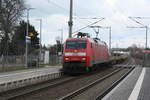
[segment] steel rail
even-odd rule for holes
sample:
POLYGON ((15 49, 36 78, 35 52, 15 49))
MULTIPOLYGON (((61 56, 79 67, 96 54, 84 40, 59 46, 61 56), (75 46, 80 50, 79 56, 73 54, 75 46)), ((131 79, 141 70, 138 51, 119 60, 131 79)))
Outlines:
POLYGON ((105 96, 115 87, 128 75, 129 75, 129 73, 136 67, 131 67, 129 71, 124 74, 121 78, 116 81, 109 87, 99 95, 96 97, 96 100, 100 100, 105 96))
MULTIPOLYGON (((31 93, 41 90, 45 89, 46 88, 51 88, 56 87, 60 85, 65 84, 69 82, 71 82, 78 79, 85 77, 87 77, 87 76, 87 75, 84 75, 80 77, 70 77, 72 78, 64 77, 65 78, 69 78, 67 79, 62 79, 64 80, 61 79, 63 78, 57 78, 60 79, 62 80, 61 82, 57 82, 60 81, 60 80, 53 79, 55 80, 51 83, 52 82, 48 83, 46 83, 50 80, 40 83, 34 85, 37 85, 36 87, 31 89, 32 85, 30 86, 28 86, 20 88, 12 90, 9 91, 11 92, 12 91, 17 92, 15 91, 20 91, 18 90, 24 88, 25 90, 15 94, 16 95, 12 95, 5 97, 5 100, 8 99, 14 99, 21 96, 31 93), (44 85, 40 86, 38 86, 38 85, 43 84, 44 82, 44 85), (26 89, 26 88, 30 88, 28 89, 26 89), (54 81, 56 80, 56 82, 54 81)), ((89 76, 94 75, 92 73, 89 75, 88 76, 89 76)), ((6 92, 8 92, 7 90, 6 92)), ((0 95, 1 97, 1 93, 0 95)))
POLYGON ((63 97, 59 98, 59 100, 69 100, 78 95, 82 93, 90 88, 91 88, 95 85, 110 77, 116 73, 122 70, 123 69, 125 68, 120 68, 122 69, 118 69, 114 71, 109 74, 108 74, 101 78, 93 82, 92 83, 85 86, 71 93, 70 93, 67 95, 63 97))
MULTIPOLYGON (((63 81, 57 82, 57 80, 56 79, 54 79, 54 82, 56 80, 56 82, 53 83, 53 82, 52 83, 47 83, 48 81, 45 83, 45 85, 41 86, 38 87, 38 86, 34 88, 31 89, 25 89, 25 91, 22 91, 14 95, 11 95, 4 98, 4 100, 6 100, 6 99, 15 99, 16 97, 19 97, 36 91, 38 91, 49 87, 50 88, 50 87, 52 88, 62 84, 64 84, 68 82, 74 81, 73 80, 78 79, 77 77, 72 77, 65 80, 65 79, 63 81), (46 83, 47 83, 47 84, 46 83)), ((19 89, 26 88, 26 87, 19 88, 14 90, 10 90, 10 93, 11 91, 15 91, 19 89)), ((31 88, 31 86, 29 86, 27 88, 31 88)), ((36 85, 42 84, 40 83, 36 85)), ((66 77, 65 77, 66 78, 66 77)), ((59 80, 58 80, 59 81, 59 80)), ((7 92, 7 91, 6 92, 7 92)), ((4 93, 5 93, 5 92, 4 93)))

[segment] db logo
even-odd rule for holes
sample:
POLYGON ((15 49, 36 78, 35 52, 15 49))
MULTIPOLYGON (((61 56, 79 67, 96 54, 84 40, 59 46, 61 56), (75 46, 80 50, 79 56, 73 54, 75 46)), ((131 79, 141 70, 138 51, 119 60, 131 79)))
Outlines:
POLYGON ((74 50, 74 52, 77 52, 77 50, 74 50))

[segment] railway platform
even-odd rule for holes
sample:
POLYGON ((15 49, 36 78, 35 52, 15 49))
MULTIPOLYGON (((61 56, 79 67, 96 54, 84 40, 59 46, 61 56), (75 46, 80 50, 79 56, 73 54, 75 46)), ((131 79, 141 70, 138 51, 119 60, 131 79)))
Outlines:
POLYGON ((25 86, 32 84, 33 84, 44 81, 51 79, 57 78, 61 76, 61 74, 62 74, 60 70, 63 67, 61 66, 47 66, 45 67, 36 69, 20 70, 21 71, 6 72, 0 73, 0 92, 2 92, 13 89, 25 86))
POLYGON ((140 67, 136 67, 124 80, 120 83, 109 93, 101 100, 150 100, 150 77, 149 79, 150 75, 150 68, 146 67, 144 67, 138 66, 140 67))

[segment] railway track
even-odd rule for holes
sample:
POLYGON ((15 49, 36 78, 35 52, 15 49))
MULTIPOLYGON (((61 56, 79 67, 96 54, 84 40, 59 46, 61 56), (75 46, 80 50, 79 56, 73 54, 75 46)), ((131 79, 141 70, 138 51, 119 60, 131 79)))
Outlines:
POLYGON ((78 79, 82 79, 81 78, 89 76, 93 74, 92 72, 91 74, 85 75, 75 76, 77 77, 73 76, 69 76, 65 75, 57 79, 55 79, 43 82, 36 84, 35 84, 28 86, 12 90, 0 93, 0 100, 5 100, 9 99, 7 100, 11 99, 9 100, 13 99, 18 98, 18 97, 30 94, 33 92, 37 92, 41 90, 43 90, 47 88, 51 88, 59 86, 70 82, 74 81, 78 79))
MULTIPOLYGON (((42 86, 39 86, 38 89, 33 89, 32 87, 26 90, 30 90, 23 93, 24 94, 18 93, 20 94, 15 93, 18 95, 14 95, 11 97, 7 99, 12 100, 21 100, 19 99, 24 100, 40 100, 44 98, 45 100, 45 98, 49 98, 49 100, 54 100, 58 99, 63 96, 80 88, 94 81, 96 78, 104 76, 104 75, 109 73, 117 69, 119 68, 106 68, 108 69, 104 69, 99 71, 95 73, 92 73, 87 75, 87 74, 79 76, 73 77, 74 78, 66 82, 57 84, 57 85, 48 86, 43 88, 42 86)), ((6 98, 6 95, 2 95, 5 96, 6 98)), ((57 83, 55 82, 54 82, 55 84, 57 83)), ((64 80, 63 78, 62 80, 64 80)))
POLYGON ((110 86, 104 91, 99 95, 96 97, 96 100, 100 100, 106 95, 116 86, 130 73, 135 67, 131 67, 133 68, 129 68, 131 69, 128 71, 121 77, 117 80, 113 82, 114 83, 110 86))
MULTIPOLYGON (((36 84, 32 86, 22 88, 10 91, 8 91, 4 93, 0 93, 0 96, 1 100, 7 100, 5 99, 14 100, 41 100, 41 99, 45 100, 45 98, 49 98, 49 100, 55 100, 60 98, 60 99, 65 100, 64 97, 70 96, 67 94, 72 94, 76 92, 74 91, 80 91, 77 96, 78 96, 84 92, 88 89, 92 88, 93 87, 100 82, 107 80, 107 78, 111 77, 111 75, 114 75, 119 72, 123 70, 124 69, 128 70, 131 67, 127 68, 115 67, 110 67, 112 68, 108 68, 100 69, 100 71, 86 75, 75 76, 69 77, 71 76, 64 76, 58 79, 52 80, 54 81, 49 81, 38 84, 36 84), (61 98, 62 96, 64 98, 61 98), (90 85, 92 86, 87 86, 90 85), (79 90, 82 89, 84 90, 79 90), (83 89, 84 88, 86 89, 83 89)), ((106 92, 103 93, 103 95, 107 93, 110 89, 109 88, 106 92)), ((98 100, 101 96, 97 96, 98 100)), ((127 63, 127 65, 131 64, 132 63, 127 63)), ((112 87, 116 85, 117 83, 116 81, 116 84, 112 86, 112 87)), ((122 74, 121 76, 123 76, 122 74)))
MULTIPOLYGON (((111 77, 117 73, 118 73, 125 68, 121 68, 123 69, 118 69, 114 71, 111 73, 110 73, 99 79, 98 79, 90 84, 87 85, 69 94, 59 99, 60 100, 69 100, 71 99, 76 100, 80 100, 80 99, 84 100, 88 100, 87 96, 85 92, 86 91, 87 91, 92 88, 98 84, 99 84, 105 80, 106 80, 111 77), (85 96, 87 97, 84 97, 85 96)), ((95 99, 95 97, 91 98, 90 96, 89 100, 94 98, 94 99, 99 100, 103 99, 101 98, 103 97, 109 92, 122 80, 135 68, 133 67, 134 68, 129 68, 129 70, 121 77, 117 80, 113 82, 114 83, 103 91, 101 91, 100 95, 98 95, 95 99)), ((90 92, 87 93, 90 94, 90 92)))
POLYGON ((78 78, 74 77, 63 76, 60 78, 49 81, 44 82, 37 84, 25 87, 12 90, 1 93, 0 94, 0 100, 4 100, 17 98, 17 97, 31 93, 35 91, 40 91, 42 89, 46 88, 50 87, 48 88, 59 86, 57 85, 65 84, 66 83, 74 80, 78 78))

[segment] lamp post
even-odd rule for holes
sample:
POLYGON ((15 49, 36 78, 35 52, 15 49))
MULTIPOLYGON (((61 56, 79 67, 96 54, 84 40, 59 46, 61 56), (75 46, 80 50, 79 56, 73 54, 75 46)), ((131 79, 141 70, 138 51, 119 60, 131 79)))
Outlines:
POLYGON ((145 46, 145 65, 147 62, 147 38, 148 28, 149 27, 145 26, 146 31, 146 35, 145 46))
POLYGON ((61 31, 61 51, 63 54, 63 28, 58 30, 61 31))
POLYGON ((26 33, 26 46, 25 55, 25 59, 26 67, 28 67, 28 43, 27 42, 29 41, 27 41, 29 33, 29 11, 35 8, 28 8, 26 9, 27 11, 27 20, 26 33))
POLYGON ((111 31, 111 27, 107 27, 109 30, 109 49, 111 53, 111 37, 112 39, 111 33, 112 29, 111 31))
MULTIPOLYGON (((38 19, 36 20, 40 22, 40 47, 39 58, 41 58, 42 48, 42 43, 41 45, 42 39, 42 19, 38 19)), ((41 59, 38 60, 41 61, 41 59)))

